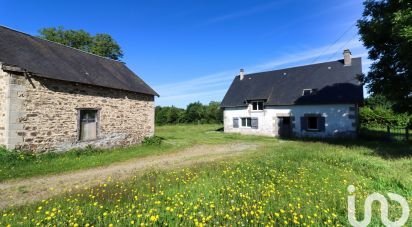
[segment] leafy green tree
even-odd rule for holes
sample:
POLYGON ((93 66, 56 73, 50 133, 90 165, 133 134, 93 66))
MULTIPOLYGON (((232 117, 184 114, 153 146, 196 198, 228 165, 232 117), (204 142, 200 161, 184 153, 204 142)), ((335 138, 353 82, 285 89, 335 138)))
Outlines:
POLYGON ((363 77, 363 82, 367 84, 370 91, 374 94, 380 94, 385 96, 395 103, 397 110, 403 112, 412 112, 412 29, 412 2, 409 0, 366 0, 364 3, 365 8, 363 13, 363 17, 357 23, 363 44, 367 47, 370 59, 374 61, 368 74, 363 77))
POLYGON ((208 105, 204 105, 199 102, 190 103, 185 110, 174 106, 167 106, 163 107, 157 106, 155 110, 155 120, 156 124, 161 125, 168 124, 191 123, 223 123, 223 112, 220 107, 220 102, 216 102, 212 101, 208 105))
POLYGON ((185 114, 185 117, 188 123, 204 123, 208 121, 205 118, 206 114, 205 113, 205 107, 199 102, 193 102, 195 103, 191 103, 187 106, 185 114))
POLYGON ((370 108, 373 109, 380 108, 390 110, 392 110, 394 104, 384 96, 383 95, 375 94, 374 94, 365 99, 365 106, 370 108))
POLYGON ((206 108, 207 122, 210 123, 222 123, 223 121, 223 111, 220 107, 220 102, 212 101, 204 108, 206 108))
POLYGON ((156 124, 160 125, 167 124, 172 124, 183 123, 184 121, 184 116, 185 110, 183 109, 177 108, 173 106, 169 107, 163 107, 157 106, 155 110, 155 120, 156 124))
POLYGON ((78 49, 101 56, 113 59, 118 60, 123 57, 123 53, 120 47, 114 39, 110 35, 106 34, 97 34, 93 36, 89 33, 81 29, 79 30, 66 30, 62 27, 58 27, 56 28, 52 27, 50 28, 44 28, 39 30, 39 37, 48 40, 72 47, 78 49))
POLYGON ((95 54, 98 55, 107 57, 113 59, 117 60, 123 56, 122 50, 115 40, 109 35, 107 34, 97 34, 93 37, 93 41, 90 47, 90 52, 95 54))
POLYGON ((167 117, 166 112, 164 107, 157 106, 155 109, 155 123, 159 125, 162 125, 167 123, 167 117))

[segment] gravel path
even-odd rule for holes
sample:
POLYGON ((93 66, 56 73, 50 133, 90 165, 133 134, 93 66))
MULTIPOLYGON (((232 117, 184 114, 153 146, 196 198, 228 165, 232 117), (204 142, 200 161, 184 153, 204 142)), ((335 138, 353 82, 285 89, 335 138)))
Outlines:
POLYGON ((257 149, 258 145, 246 143, 234 143, 236 144, 214 145, 202 145, 191 147, 176 153, 152 156, 135 159, 102 167, 77 171, 55 175, 51 175, 18 180, 11 180, 0 183, 0 208, 3 209, 9 207, 21 205, 49 198, 56 195, 78 189, 97 185, 102 183, 109 178, 120 180, 128 178, 152 168, 164 169, 187 166, 202 162, 209 162, 240 154, 243 152, 257 149))

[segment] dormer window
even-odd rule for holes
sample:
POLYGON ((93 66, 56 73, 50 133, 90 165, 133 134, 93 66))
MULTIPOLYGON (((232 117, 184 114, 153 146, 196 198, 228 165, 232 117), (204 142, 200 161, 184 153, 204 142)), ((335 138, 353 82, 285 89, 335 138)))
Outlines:
POLYGON ((307 96, 313 94, 318 90, 316 89, 303 89, 302 97, 303 96, 307 96))
POLYGON ((263 110, 263 101, 253 101, 252 104, 252 110, 258 111, 256 110, 263 110))

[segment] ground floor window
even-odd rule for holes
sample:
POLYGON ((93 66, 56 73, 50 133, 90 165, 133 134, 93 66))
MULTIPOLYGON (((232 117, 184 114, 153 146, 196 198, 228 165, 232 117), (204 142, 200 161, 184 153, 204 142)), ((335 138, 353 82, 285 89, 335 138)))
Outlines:
POLYGON ((251 118, 241 118, 241 126, 244 127, 251 127, 251 120, 252 122, 251 118))
POLYGON ((310 130, 319 130, 318 117, 308 117, 307 120, 307 129, 310 130))
POLYGON ((306 114, 302 117, 301 118, 301 126, 302 130, 314 132, 324 132, 325 130, 326 122, 326 118, 324 117, 320 114, 306 114))
POLYGON ((97 128, 98 120, 98 110, 92 109, 83 109, 79 110, 79 140, 82 141, 94 140, 97 139, 97 132, 98 126, 97 128))

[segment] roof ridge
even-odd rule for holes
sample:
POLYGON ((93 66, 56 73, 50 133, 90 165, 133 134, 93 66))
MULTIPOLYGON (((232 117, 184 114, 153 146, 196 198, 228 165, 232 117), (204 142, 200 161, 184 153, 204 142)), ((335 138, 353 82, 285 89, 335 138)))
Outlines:
POLYGON ((53 41, 45 39, 35 36, 29 34, 3 25, 0 25, 0 27, 16 32, 21 34, 24 35, 28 36, 32 38, 37 39, 48 42, 50 43, 59 45, 63 47, 69 48, 74 50, 77 51, 88 54, 94 56, 99 57, 104 59, 113 61, 118 62, 124 64, 125 64, 125 62, 118 60, 113 59, 95 54, 79 49, 53 41))
MULTIPOLYGON (((275 72, 276 71, 287 70, 299 68, 311 66, 315 66, 325 64, 338 62, 344 60, 342 59, 338 59, 336 60, 324 62, 321 62, 309 64, 303 65, 299 65, 286 68, 276 69, 265 71, 260 71, 247 74, 244 75, 251 75, 265 73, 275 72)), ((352 59, 361 59, 361 57, 352 57, 352 59)))

